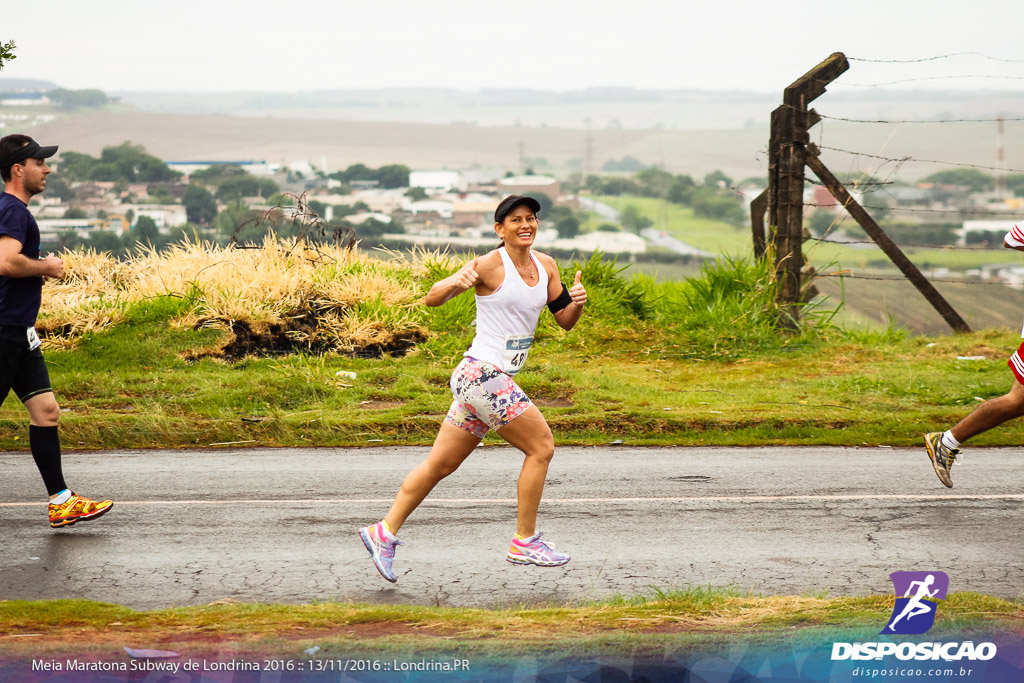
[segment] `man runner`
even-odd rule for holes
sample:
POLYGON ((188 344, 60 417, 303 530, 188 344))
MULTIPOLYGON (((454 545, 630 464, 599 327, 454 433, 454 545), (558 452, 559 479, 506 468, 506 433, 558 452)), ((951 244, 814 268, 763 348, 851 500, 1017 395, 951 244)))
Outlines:
POLYGON ((32 196, 43 192, 50 169, 45 160, 56 153, 57 146, 41 146, 29 136, 13 134, 0 138, 0 173, 6 189, 0 196, 0 406, 12 388, 28 411, 30 419, 29 436, 30 448, 50 497, 49 518, 51 527, 58 528, 101 517, 113 506, 112 500, 97 502, 77 495, 68 489, 63 476, 58 428, 60 409, 55 399, 37 333, 34 327, 41 301, 42 285, 47 278, 61 278, 64 268, 62 260, 52 255, 40 259, 40 234, 36 221, 27 208, 32 196))
MULTIPOLYGON (((959 458, 961 444, 970 438, 989 430, 1009 420, 1024 415, 1024 342, 1007 362, 1014 377, 1014 383, 1006 395, 990 399, 978 405, 971 413, 946 432, 933 432, 925 435, 925 446, 935 472, 942 483, 947 487, 952 487, 951 468, 959 458)), ((1003 247, 1024 252, 1024 231, 1015 226, 1004 237, 1003 247)))

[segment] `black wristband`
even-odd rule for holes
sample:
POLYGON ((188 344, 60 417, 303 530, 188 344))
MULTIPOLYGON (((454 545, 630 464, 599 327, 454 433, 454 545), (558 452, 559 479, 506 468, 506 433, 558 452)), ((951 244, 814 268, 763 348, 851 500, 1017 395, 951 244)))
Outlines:
POLYGON ((548 302, 547 306, 552 313, 556 313, 561 310, 565 309, 572 301, 572 299, 565 284, 562 282, 562 292, 555 300, 548 302))

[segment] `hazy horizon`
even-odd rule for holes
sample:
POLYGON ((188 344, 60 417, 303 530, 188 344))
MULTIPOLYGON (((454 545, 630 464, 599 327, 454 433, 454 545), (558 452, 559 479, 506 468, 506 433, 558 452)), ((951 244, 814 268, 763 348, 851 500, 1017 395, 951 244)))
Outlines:
POLYGON ((16 58, 3 67, 4 77, 49 79, 71 89, 97 88, 109 92, 309 91, 378 88, 532 89, 554 91, 618 87, 777 93, 837 50, 851 59, 851 69, 836 84, 839 89, 868 90, 906 84, 929 90, 974 90, 1022 84, 1024 5, 996 0, 977 0, 952 7, 918 0, 897 3, 867 0, 856 6, 741 0, 725 5, 706 3, 663 3, 658 0, 559 2, 520 0, 514 7, 457 0, 428 3, 394 0, 386 5, 303 0, 287 5, 261 0, 240 4, 185 0, 170 4, 137 3, 126 0, 52 0, 46 7, 53 21, 41 21, 36 11, 6 12, 0 40, 17 42, 16 58))

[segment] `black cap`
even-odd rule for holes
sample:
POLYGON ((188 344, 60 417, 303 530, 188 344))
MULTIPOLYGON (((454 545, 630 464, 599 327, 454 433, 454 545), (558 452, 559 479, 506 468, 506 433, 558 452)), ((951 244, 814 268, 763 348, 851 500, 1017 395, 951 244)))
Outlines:
POLYGON ((494 218, 496 223, 502 223, 507 215, 515 208, 520 205, 526 205, 537 215, 541 208, 539 201, 532 197, 513 194, 502 200, 495 211, 494 218))
POLYGON ((41 159, 46 159, 51 157, 58 151, 58 146, 42 146, 30 137, 30 141, 16 150, 0 161, 0 168, 5 168, 30 158, 41 159))

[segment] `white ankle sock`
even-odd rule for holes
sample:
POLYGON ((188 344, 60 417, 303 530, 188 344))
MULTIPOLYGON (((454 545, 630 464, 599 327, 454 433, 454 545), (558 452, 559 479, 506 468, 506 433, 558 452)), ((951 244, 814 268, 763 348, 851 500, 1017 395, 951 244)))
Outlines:
POLYGON ((72 493, 69 489, 65 489, 56 495, 56 497, 51 500, 50 503, 55 505, 59 505, 63 504, 69 500, 72 495, 72 493))
POLYGON ((942 434, 941 439, 942 444, 951 449, 957 449, 960 447, 961 443, 954 438, 951 432, 951 430, 947 430, 942 434))

